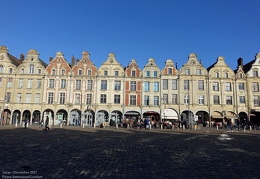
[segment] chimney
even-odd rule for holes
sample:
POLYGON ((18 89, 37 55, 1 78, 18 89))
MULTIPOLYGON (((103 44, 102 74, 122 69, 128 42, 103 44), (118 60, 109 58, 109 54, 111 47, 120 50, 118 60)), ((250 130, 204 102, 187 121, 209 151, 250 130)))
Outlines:
POLYGON ((50 63, 53 59, 53 57, 49 57, 49 61, 50 63))
POLYGON ((241 66, 243 67, 243 58, 241 57, 237 60, 238 66, 238 67, 241 66))
POLYGON ((20 54, 20 61, 23 62, 24 60, 24 55, 22 54, 20 54))
POLYGON ((76 57, 72 56, 72 63, 71 61, 72 65, 71 63, 72 67, 75 65, 75 58, 76 57))

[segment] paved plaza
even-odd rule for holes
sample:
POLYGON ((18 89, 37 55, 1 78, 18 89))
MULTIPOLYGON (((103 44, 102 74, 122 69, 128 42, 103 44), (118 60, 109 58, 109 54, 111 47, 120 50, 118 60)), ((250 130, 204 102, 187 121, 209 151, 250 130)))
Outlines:
POLYGON ((36 127, 31 127, 24 129, 20 127, 16 128, 13 126, 0 126, 0 169, 2 178, 109 178, 185 178, 250 178, 248 179, 260 178, 260 131, 243 131, 228 133, 223 130, 191 130, 161 129, 145 130, 118 128, 120 129, 108 128, 90 128, 74 127, 52 128, 48 131, 44 131, 36 127))

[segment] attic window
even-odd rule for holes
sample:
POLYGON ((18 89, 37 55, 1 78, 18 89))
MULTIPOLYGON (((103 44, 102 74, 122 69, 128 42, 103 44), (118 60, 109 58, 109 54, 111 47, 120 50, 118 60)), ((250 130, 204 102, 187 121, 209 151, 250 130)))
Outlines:
POLYGON ((60 62, 60 58, 58 58, 59 63, 60 62))
POLYGON ((33 58, 31 58, 31 61, 33 61, 33 58))

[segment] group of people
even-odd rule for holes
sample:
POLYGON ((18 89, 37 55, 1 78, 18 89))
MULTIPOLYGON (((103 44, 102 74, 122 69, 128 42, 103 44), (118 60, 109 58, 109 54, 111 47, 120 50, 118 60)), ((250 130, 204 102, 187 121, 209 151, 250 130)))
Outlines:
POLYGON ((227 127, 227 132, 233 132, 234 128, 236 127, 238 131, 242 129, 242 130, 246 131, 247 121, 246 119, 242 119, 241 121, 241 119, 237 119, 236 124, 237 125, 233 125, 232 120, 229 118, 226 119, 227 127))

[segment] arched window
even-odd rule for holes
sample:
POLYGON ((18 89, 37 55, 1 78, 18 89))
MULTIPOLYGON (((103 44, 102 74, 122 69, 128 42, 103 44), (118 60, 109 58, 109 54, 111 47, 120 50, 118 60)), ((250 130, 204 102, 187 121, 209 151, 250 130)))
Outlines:
POLYGON ((3 65, 0 65, 0 73, 3 73, 3 67, 4 69, 3 65))
POLYGON ((29 74, 33 74, 34 72, 34 65, 32 63, 29 67, 29 74))

